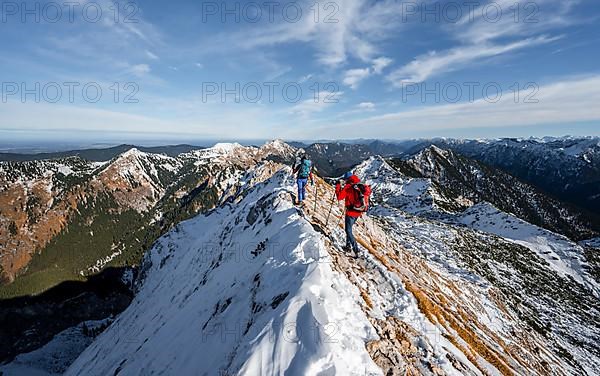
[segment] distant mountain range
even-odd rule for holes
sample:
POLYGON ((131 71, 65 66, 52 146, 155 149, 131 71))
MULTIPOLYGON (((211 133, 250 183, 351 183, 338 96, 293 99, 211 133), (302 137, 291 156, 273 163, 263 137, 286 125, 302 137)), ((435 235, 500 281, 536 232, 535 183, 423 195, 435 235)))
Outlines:
MULTIPOLYGON (((0 162, 0 361, 39 348, 39 358, 60 357, 68 343, 70 353, 81 354, 75 343, 92 344, 73 364, 73 358, 53 367, 55 373, 82 374, 111 374, 149 367, 148 359, 160 359, 162 341, 167 337, 172 350, 190 360, 198 347, 211 354, 214 364, 176 362, 178 371, 213 366, 228 372, 289 369, 293 357, 322 370, 347 365, 356 356, 374 374, 439 373, 492 373, 547 374, 564 370, 569 374, 584 374, 600 364, 598 323, 594 321, 600 310, 600 209, 599 138, 536 140, 415 140, 399 143, 378 141, 302 144, 273 141, 259 147, 225 144, 199 149, 186 145, 147 149, 130 146, 30 156, 32 160, 0 162), (336 204, 330 217, 332 187, 319 178, 309 189, 309 204, 302 210, 291 207, 295 184, 290 168, 301 153, 309 154, 321 176, 338 176, 351 169, 374 188, 370 213, 356 224, 365 258, 352 261, 341 250, 343 230, 338 226, 342 213, 336 204), (340 326, 343 346, 316 344, 303 350, 284 341, 255 341, 264 333, 282 337, 277 322, 285 313, 306 331, 315 322, 351 317, 345 324, 371 328, 370 334, 340 326), (239 325, 236 341, 222 341, 219 348, 191 341, 183 328, 197 323, 195 338, 211 335, 218 325, 239 325), (258 350, 286 355, 272 361, 258 362, 258 350), (117 341, 123 334, 136 345, 117 341), (326 358, 330 353, 344 354, 342 359, 326 358), (93 340, 98 333, 106 329, 108 334, 93 340), (92 355, 98 352, 111 354, 101 358, 92 355)), ((154 369, 166 370, 173 366, 158 360, 154 369)), ((31 362, 24 354, 14 361, 31 362)))
POLYGON ((199 146, 185 145, 177 145, 153 147, 144 147, 132 145, 123 145, 107 148, 97 148, 88 149, 32 154, 8 153, 0 153, 0 161, 29 161, 57 159, 72 157, 77 157, 89 161, 108 161, 129 150, 134 148, 143 152, 157 154, 164 154, 168 156, 175 157, 180 154, 204 148, 199 146))

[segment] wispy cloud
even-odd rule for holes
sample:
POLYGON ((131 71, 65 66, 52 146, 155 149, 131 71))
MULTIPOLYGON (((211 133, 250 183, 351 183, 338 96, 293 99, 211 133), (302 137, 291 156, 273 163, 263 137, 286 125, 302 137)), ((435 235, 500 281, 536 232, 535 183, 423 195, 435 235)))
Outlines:
POLYGON ((353 89, 357 88, 360 82, 367 78, 371 73, 369 68, 364 68, 362 69, 351 69, 346 71, 343 79, 343 83, 353 89))
POLYGON ((353 89, 357 89, 360 83, 367 78, 372 75, 376 75, 381 74, 384 68, 391 64, 393 60, 389 58, 385 57, 379 57, 372 60, 372 67, 351 69, 344 71, 343 83, 353 89))
POLYGON ((298 79, 298 83, 302 84, 303 83, 307 82, 313 78, 313 76, 312 74, 308 74, 303 76, 298 79))
POLYGON ((424 55, 416 57, 413 61, 402 67, 391 72, 386 78, 395 86, 400 88, 403 84, 412 83, 419 83, 424 81, 431 77, 462 69, 466 66, 474 62, 482 59, 496 56, 521 49, 552 42, 561 37, 555 37, 542 36, 534 38, 530 38, 506 44, 482 44, 462 46, 440 52, 439 53, 434 51, 424 55))
POLYGON ((393 61, 391 58, 385 57, 378 57, 372 61, 373 65, 372 67, 375 74, 381 74, 384 68, 385 68, 390 65, 393 61))
POLYGON ((306 118, 315 113, 321 112, 330 106, 338 104, 343 93, 344 92, 339 91, 335 92, 321 91, 318 94, 317 98, 308 99, 300 102, 292 107, 289 112, 292 114, 299 115, 303 118, 306 118))
POLYGON ((371 102, 362 102, 357 105, 357 106, 359 109, 367 111, 373 111, 375 108, 375 104, 371 102))
POLYGON ((472 9, 471 13, 466 13, 455 25, 451 25, 448 30, 453 34, 456 39, 466 44, 473 44, 482 43, 503 38, 516 38, 529 37, 548 32, 552 29, 567 26, 575 22, 570 16, 570 12, 576 4, 580 3, 580 0, 540 0, 533 2, 529 0, 493 0, 482 4, 472 9), (502 9, 502 15, 498 17, 495 13, 497 9, 502 9))
POLYGON ((149 65, 145 64, 138 64, 133 66, 132 66, 130 70, 135 75, 139 77, 145 76, 146 74, 150 73, 151 69, 149 65))
POLYGON ((221 35, 221 39, 225 41, 221 46, 229 46, 233 45, 248 50, 264 47, 295 43, 304 43, 314 47, 317 62, 330 67, 337 67, 345 63, 350 56, 367 62, 380 53, 377 43, 388 38, 391 30, 395 29, 401 25, 401 1, 387 0, 374 3, 367 0, 344 0, 336 2, 322 1, 315 2, 306 0, 299 2, 305 15, 297 22, 291 22, 281 21, 259 28, 254 27, 250 29, 221 35), (315 22, 311 9, 320 9, 318 22, 315 22))
POLYGON ((153 60, 158 60, 159 58, 158 56, 150 51, 146 50, 146 54, 148 57, 149 58, 153 60))
POLYGON ((465 13, 459 21, 454 24, 446 25, 445 30, 459 43, 453 47, 439 51, 431 51, 416 57, 410 62, 394 70, 386 77, 396 88, 405 83, 420 83, 431 77, 463 69, 484 59, 506 54, 555 41, 563 36, 541 34, 546 33, 554 28, 568 25, 571 21, 568 16, 569 11, 579 0, 542 0, 535 2, 520 0, 491 0, 477 6, 469 13, 465 13), (539 11, 541 6, 544 11, 539 11))
POLYGON ((145 19, 140 11, 136 13, 132 22, 124 22, 125 14, 121 14, 121 19, 115 19, 114 7, 117 5, 105 0, 101 0, 95 3, 102 8, 102 16, 99 22, 90 22, 82 17, 81 12, 74 12, 73 22, 69 22, 64 13, 61 22, 46 28, 44 34, 35 34, 27 39, 31 44, 30 48, 34 53, 47 59, 53 59, 45 63, 60 66, 68 66, 70 71, 74 72, 76 68, 81 68, 87 74, 97 74, 97 79, 114 80, 127 79, 123 75, 130 74, 137 78, 143 77, 159 82, 157 78, 149 77, 149 66, 140 62, 151 60, 156 62, 160 59, 156 50, 160 49, 164 46, 162 34, 157 27, 145 19))

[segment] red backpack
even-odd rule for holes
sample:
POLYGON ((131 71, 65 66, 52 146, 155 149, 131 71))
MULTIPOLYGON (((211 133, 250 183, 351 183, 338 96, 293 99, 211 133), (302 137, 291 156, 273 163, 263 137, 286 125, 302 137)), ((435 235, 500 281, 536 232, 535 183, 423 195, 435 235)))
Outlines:
POLYGON ((361 183, 353 184, 353 188, 357 191, 358 195, 358 200, 360 204, 359 206, 354 205, 353 210, 360 212, 366 212, 368 209, 370 196, 372 191, 370 186, 366 184, 361 183))

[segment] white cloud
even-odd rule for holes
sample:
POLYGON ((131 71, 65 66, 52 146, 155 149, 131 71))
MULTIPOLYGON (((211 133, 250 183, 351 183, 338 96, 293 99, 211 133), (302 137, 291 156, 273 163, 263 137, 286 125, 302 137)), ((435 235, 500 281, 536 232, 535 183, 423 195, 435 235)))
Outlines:
POLYGON ((381 57, 374 59, 372 62, 372 66, 374 73, 378 74, 382 74, 383 69, 390 65, 393 61, 392 59, 385 57, 381 57))
MULTIPOLYGON (((233 135, 240 139, 253 139, 273 136, 279 121, 275 121, 276 117, 273 111, 260 106, 241 106, 236 103, 219 103, 215 105, 203 103, 199 97, 169 97, 145 95, 139 94, 140 104, 126 106, 121 104, 113 105, 112 109, 102 109, 87 104, 47 103, 21 103, 18 97, 9 99, 0 112, 0 124, 9 125, 0 128, 0 133, 4 132, 39 135, 43 131, 59 134, 64 131, 71 137, 81 137, 94 132, 111 138, 123 133, 136 133, 138 138, 155 138, 163 141, 167 138, 186 134, 204 138, 229 138, 233 135), (169 113, 168 118, 163 115, 169 113)), ((283 120, 287 120, 291 117, 288 112, 283 120)), ((107 102, 113 102, 110 97, 107 102)))
POLYGON ((240 32, 221 34, 222 42, 217 42, 220 48, 226 48, 229 52, 232 45, 249 50, 265 47, 294 43, 304 43, 312 45, 316 51, 316 58, 319 63, 332 67, 338 67, 346 62, 349 56, 368 62, 380 51, 377 43, 394 35, 393 31, 402 25, 401 18, 401 2, 394 0, 385 0, 374 3, 368 0, 360 0, 322 1, 316 2, 307 0, 298 2, 303 11, 304 16, 297 22, 288 22, 280 20, 267 27, 246 29, 240 32), (314 15, 314 9, 319 9, 319 22, 315 22, 314 15))
POLYGON ((474 8, 470 14, 465 13, 456 25, 450 30, 458 40, 471 44, 483 43, 501 38, 516 37, 529 37, 546 32, 553 28, 569 25, 573 22, 568 15, 571 10, 581 0, 538 0, 534 2, 527 0, 494 0, 474 8), (502 16, 495 18, 496 9, 502 9, 502 16))
POLYGON ((149 65, 145 64, 136 64, 138 65, 134 65, 130 68, 130 72, 139 77, 141 77, 149 73, 150 73, 151 69, 149 65))
POLYGON ((343 83, 353 89, 357 89, 360 82, 367 78, 370 74, 370 68, 365 68, 363 69, 351 69, 346 71, 343 79, 343 83))
POLYGON ((553 37, 541 36, 536 38, 530 38, 507 44, 490 44, 470 45, 462 46, 440 52, 433 51, 417 57, 411 62, 406 65, 391 72, 386 78, 395 86, 400 88, 403 84, 412 83, 420 83, 434 76, 461 69, 475 61, 503 54, 509 52, 551 42, 556 40, 560 37, 553 37))
MULTIPOLYGON (((151 82, 159 82, 159 79, 150 75, 148 65, 134 65, 134 62, 160 59, 155 52, 163 46, 163 37, 157 28, 143 17, 142 12, 138 12, 134 17, 137 23, 133 24, 115 20, 113 9, 115 5, 111 0, 98 0, 97 3, 102 9, 101 21, 91 22, 85 20, 81 12, 74 11, 73 23, 69 23, 68 30, 58 26, 44 30, 43 36, 37 37, 33 34, 24 42, 30 42, 34 57, 44 59, 45 68, 53 73, 62 72, 72 75, 78 71, 95 81, 108 80, 115 82, 131 78, 132 73, 139 77, 143 75, 145 83, 151 82)), ((31 60, 30 56, 26 57, 31 60)))
POLYGON ((302 84, 303 83, 308 82, 313 76, 312 74, 308 74, 299 78, 298 83, 302 84))
POLYGON ((375 108, 375 104, 371 102, 362 102, 357 105, 357 107, 360 109, 368 111, 373 111, 375 108))
MULTIPOLYGON (((452 129, 489 128, 525 126, 538 126, 543 129, 544 125, 563 124, 575 126, 579 122, 600 122, 600 74, 586 77, 566 78, 540 87, 536 97, 540 103, 514 103, 513 93, 506 93, 498 103, 491 103, 481 100, 471 103, 436 105, 348 121, 327 119, 310 115, 321 113, 336 104, 324 102, 326 92, 321 95, 317 103, 312 99, 299 103, 292 108, 276 113, 261 106, 241 107, 236 104, 220 104, 216 107, 204 104, 197 98, 144 98, 139 107, 126 107, 127 110, 136 110, 143 115, 68 105, 37 103, 22 103, 18 100, 4 104, 0 117, 0 124, 8 124, 17 131, 56 130, 119 132, 174 132, 202 134, 214 137, 229 137, 232 133, 241 138, 280 137, 339 138, 342 133, 345 138, 367 137, 374 138, 401 138, 407 132, 432 132, 452 129), (177 117, 166 120, 157 115, 165 112, 176 113, 177 117), (290 112, 300 117, 290 116, 290 112), (278 128, 276 124, 286 124, 278 128)), ((363 102, 353 108, 353 115, 363 114, 371 108, 378 108, 371 102, 363 102)), ((335 97, 340 98, 343 93, 337 93, 335 97)))
POLYGON ((123 131, 160 131, 168 128, 169 122, 145 116, 114 111, 68 105, 37 103, 8 103, 6 110, 0 118, 4 124, 8 124, 24 131, 69 129, 82 132, 93 131, 118 132, 123 131))
POLYGON ((496 0, 481 3, 469 13, 465 12, 459 21, 445 28, 449 32, 451 37, 460 42, 456 46, 440 51, 434 51, 418 56, 411 62, 391 72, 387 78, 394 86, 399 87, 404 83, 420 83, 431 77, 458 70, 463 69, 484 59, 506 54, 527 48, 557 40, 562 37, 552 37, 540 34, 555 28, 569 25, 572 21, 568 19, 568 14, 571 9, 580 0, 541 0, 534 2, 527 0, 496 0), (500 17, 496 18, 496 9, 501 9, 500 17))
POLYGON ((148 57, 153 60, 158 60, 159 58, 158 56, 150 51, 146 50, 145 52, 148 57))
POLYGON ((345 71, 344 74, 343 83, 353 89, 357 89, 360 83, 367 78, 372 75, 377 74, 381 74, 384 68, 391 64, 393 60, 389 58, 385 57, 379 57, 372 60, 372 67, 351 69, 345 71))
POLYGON ((204 66, 202 63, 197 62, 196 64, 195 62, 195 66, 201 69, 205 67, 204 66))

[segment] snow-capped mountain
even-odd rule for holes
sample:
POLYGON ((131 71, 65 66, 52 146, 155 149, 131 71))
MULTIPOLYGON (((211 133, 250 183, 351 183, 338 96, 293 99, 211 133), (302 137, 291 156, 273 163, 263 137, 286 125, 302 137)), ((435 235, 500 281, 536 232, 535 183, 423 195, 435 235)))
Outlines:
POLYGON ((586 235, 592 239, 597 233, 578 217, 579 213, 571 211, 559 202, 542 194, 531 187, 500 171, 433 146, 407 161, 393 159, 371 158, 356 168, 358 174, 367 177, 366 181, 373 185, 377 193, 376 200, 386 206, 428 219, 452 225, 463 225, 498 236, 529 248, 535 252, 562 275, 573 279, 590 289, 593 294, 600 298, 600 281, 596 259, 585 247, 596 243, 591 240, 583 240, 581 245, 576 242, 586 235), (576 235, 570 239, 566 235, 576 235))
MULTIPOLYGON (((134 148, 130 149, 108 162, 88 162, 76 157, 60 160, 17 162, 0 162, 0 242, 2 246, 1 277, 10 282, 18 275, 42 270, 47 263, 45 258, 65 257, 56 254, 75 247, 80 248, 86 243, 97 251, 76 262, 61 266, 66 271, 57 281, 68 275, 87 274, 92 267, 94 272, 112 260, 120 264, 132 263, 169 227, 180 220, 212 208, 237 190, 245 173, 261 160, 273 159, 290 160, 296 155, 294 149, 280 141, 274 141, 259 148, 242 146, 238 144, 219 144, 212 148, 184 153, 176 157, 146 153, 134 148), (33 270, 29 267, 32 259, 37 260, 33 270), (78 238, 71 239, 76 232, 78 238), (155 230, 147 229, 154 225, 155 230)), ((37 286, 34 291, 43 290, 43 286, 37 286)), ((19 291, 30 292, 24 287, 19 291)))
MULTIPOLYGON (((385 204, 375 206, 373 215, 360 220, 355 231, 362 250, 362 259, 348 258, 341 249, 345 238, 339 224, 340 206, 335 205, 326 225, 333 188, 319 179, 303 212, 292 206, 293 180, 288 166, 256 170, 260 182, 242 193, 236 204, 227 204, 206 215, 190 219, 160 239, 146 256, 133 303, 74 362, 65 374, 133 374, 144 373, 272 375, 277 374, 304 375, 331 374, 349 375, 426 374, 593 374, 600 364, 597 298, 576 281, 562 275, 527 247, 489 233, 414 217, 385 204)), ((379 182, 372 181, 377 191, 379 182)))
POLYGON ((578 138, 567 137, 563 138, 527 139, 469 140, 433 140, 424 142, 419 146, 413 148, 411 152, 417 152, 433 143, 438 146, 445 149, 451 149, 465 156, 476 159, 494 167, 502 169, 510 174, 551 194, 564 201, 574 203, 593 212, 600 212, 600 138, 596 137, 578 138))
POLYGON ((0 361, 9 359, 16 354, 33 349, 51 339, 53 335, 81 321, 102 318, 109 313, 118 313, 128 301, 128 292, 103 293, 96 285, 118 286, 121 274, 130 274, 156 239, 181 221, 212 209, 233 199, 245 186, 255 184, 253 170, 274 160, 286 161, 295 159, 295 150, 279 140, 257 147, 244 147, 238 144, 219 144, 212 148, 188 152, 172 157, 130 149, 108 162, 87 162, 75 157, 63 160, 0 163, 2 188, 0 192, 0 271, 6 280, 16 279, 11 283, 0 285, 1 298, 25 297, 6 301, 0 308, 0 361), (67 312, 62 300, 74 302, 89 309, 71 309, 67 312), (107 282, 91 282, 90 277, 97 274, 107 282), (17 325, 10 317, 21 317, 17 325), (80 285, 69 282, 74 280, 82 281, 80 285), (38 297, 25 298, 46 291, 38 297))
POLYGON ((409 140, 393 142, 362 140, 343 142, 322 142, 309 145, 302 145, 320 168, 321 173, 327 176, 339 176, 367 158, 373 156, 390 156, 410 158, 435 145, 445 150, 451 150, 463 156, 482 162, 489 166, 503 171, 561 201, 574 204, 581 210, 587 211, 591 214, 600 212, 600 137, 570 137, 557 137, 519 139, 513 138, 472 140, 444 138, 409 140))
MULTIPOLYGON (((600 218, 587 215, 576 209, 564 204, 533 187, 496 168, 491 167, 483 163, 462 156, 450 150, 444 150, 434 146, 430 146, 408 160, 396 160, 391 163, 413 176, 428 178, 437 184, 443 192, 459 201, 466 199, 471 202, 487 201, 506 212, 512 213, 529 222, 568 236, 576 240, 587 239, 597 236, 600 231, 600 218)), ((469 206, 468 202, 464 208, 469 206)))
MULTIPOLYGON (((600 263, 597 233, 567 207, 508 174, 444 149, 428 148, 406 160, 370 157, 354 171, 373 187, 372 208, 354 227, 362 257, 353 259, 344 253, 343 206, 332 201, 333 188, 320 178, 308 189, 308 200, 302 210, 294 206, 295 184, 289 164, 298 150, 278 140, 258 148, 226 143, 172 157, 158 156, 133 150, 105 164, 85 168, 87 186, 103 187, 100 196, 125 213, 142 217, 126 241, 144 252, 135 277, 133 301, 122 313, 103 322, 110 326, 83 335, 83 326, 66 329, 45 346, 18 357, 0 369, 6 375, 41 372, 94 375, 181 374, 210 375, 397 375, 410 374, 443 375, 550 374, 597 375, 600 368, 600 263), (58 356, 57 365, 43 360, 49 356, 58 356)), ((86 223, 103 220, 80 205, 75 213, 85 221, 83 227, 69 227, 80 234, 86 223)), ((110 237, 108 256, 121 251, 110 237)), ((120 253, 99 269, 122 262, 120 253)))

